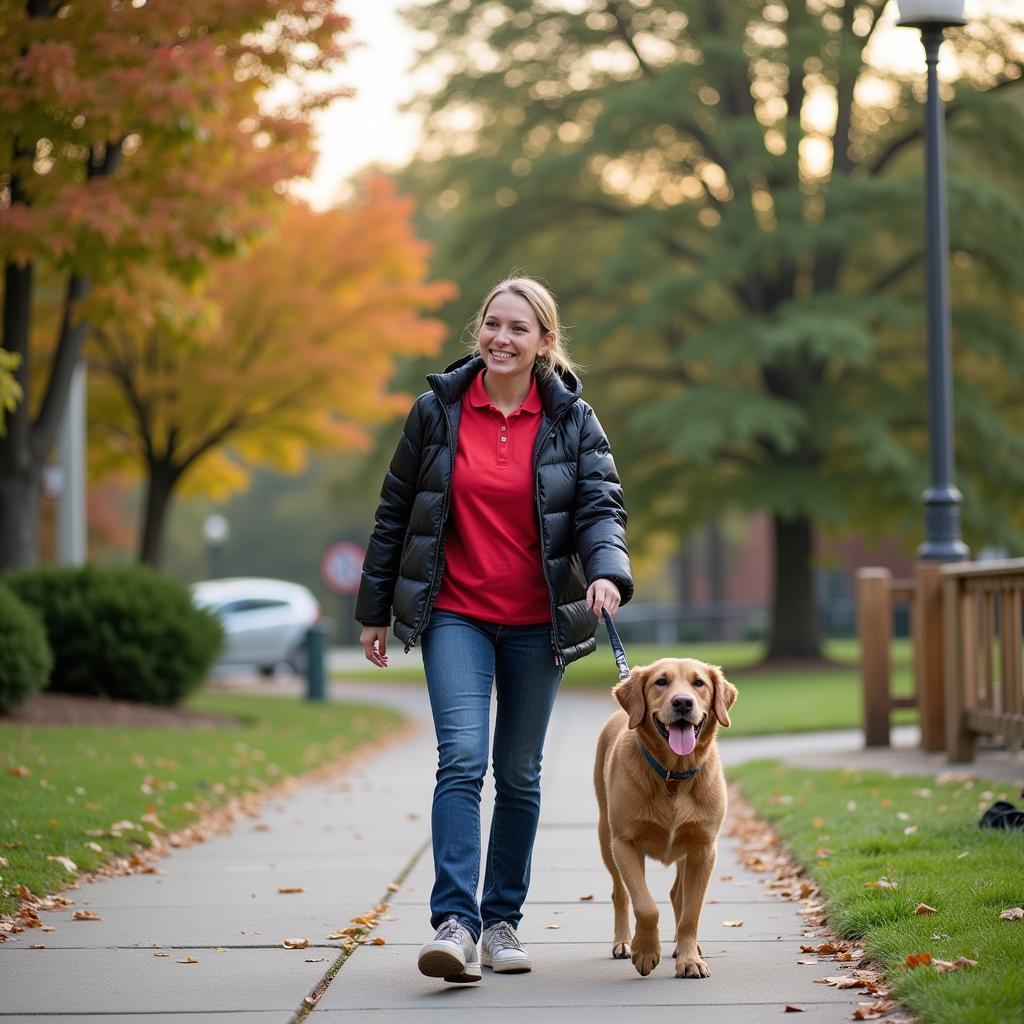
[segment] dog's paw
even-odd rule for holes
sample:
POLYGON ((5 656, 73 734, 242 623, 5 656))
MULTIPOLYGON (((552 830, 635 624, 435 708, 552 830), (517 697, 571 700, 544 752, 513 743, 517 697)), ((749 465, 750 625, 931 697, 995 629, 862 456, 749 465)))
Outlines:
POLYGON ((710 977, 711 972, 707 964, 698 956, 682 956, 676 958, 675 969, 675 976, 681 978, 705 978, 710 977))
POLYGON ((656 968, 661 958, 661 952, 660 943, 647 944, 639 943, 634 935, 631 959, 634 966, 640 975, 646 977, 656 968))
POLYGON ((615 959, 631 959, 631 950, 628 942, 622 942, 618 943, 615 943, 612 948, 612 957, 615 959))

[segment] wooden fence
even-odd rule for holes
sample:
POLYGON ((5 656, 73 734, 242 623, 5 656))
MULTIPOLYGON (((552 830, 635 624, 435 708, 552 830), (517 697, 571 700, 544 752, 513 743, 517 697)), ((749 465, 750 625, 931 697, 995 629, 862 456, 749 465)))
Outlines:
POLYGON ((931 751, 945 750, 950 761, 971 761, 976 736, 981 735, 1024 741, 1024 559, 999 562, 949 564, 919 563, 913 580, 894 580, 886 568, 866 568, 858 571, 857 589, 866 746, 889 746, 891 710, 898 707, 918 707, 922 748, 931 751), (911 605, 915 696, 895 699, 891 693, 892 603, 903 600, 911 605))
POLYGON ((1024 558, 1009 561, 971 564, 954 564, 942 567, 945 655, 950 670, 946 693, 946 750, 951 761, 971 761, 977 734, 1024 741, 1024 558))
POLYGON ((894 602, 907 602, 913 613, 914 580, 894 580, 889 569, 872 567, 859 570, 857 576, 858 629, 860 646, 864 732, 866 746, 890 746, 891 711, 896 708, 917 706, 917 696, 893 697, 891 690, 891 647, 894 602))

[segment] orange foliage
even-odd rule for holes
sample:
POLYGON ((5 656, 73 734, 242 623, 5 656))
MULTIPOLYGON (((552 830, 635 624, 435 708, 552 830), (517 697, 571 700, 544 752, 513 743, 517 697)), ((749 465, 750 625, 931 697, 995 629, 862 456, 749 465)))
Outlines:
POLYGON ((354 205, 319 212, 288 202, 274 229, 240 256, 215 266, 201 291, 186 291, 165 277, 138 275, 96 296, 96 322, 104 324, 91 345, 90 399, 94 468, 100 471, 165 462, 180 470, 188 490, 222 497, 246 484, 248 465, 263 464, 289 470, 301 469, 309 449, 354 447, 369 441, 364 426, 402 412, 411 398, 387 392, 398 358, 436 353, 444 336, 443 324, 423 314, 454 295, 450 283, 426 281, 428 248, 412 234, 410 200, 398 196, 388 179, 374 178, 354 205))

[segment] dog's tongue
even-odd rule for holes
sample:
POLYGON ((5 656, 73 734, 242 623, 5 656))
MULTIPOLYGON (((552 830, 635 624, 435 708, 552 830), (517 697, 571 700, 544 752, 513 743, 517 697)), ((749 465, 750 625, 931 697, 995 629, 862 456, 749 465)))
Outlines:
POLYGON ((693 725, 686 723, 675 723, 669 726, 669 743, 671 748, 677 755, 684 756, 693 752, 696 742, 695 733, 693 725))

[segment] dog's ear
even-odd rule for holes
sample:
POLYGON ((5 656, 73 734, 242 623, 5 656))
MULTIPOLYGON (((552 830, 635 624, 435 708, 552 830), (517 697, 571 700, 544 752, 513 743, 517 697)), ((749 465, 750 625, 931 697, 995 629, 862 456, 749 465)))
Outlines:
POLYGON ((646 669, 634 667, 629 677, 615 686, 612 692, 629 717, 628 729, 636 729, 642 721, 646 713, 645 689, 644 684, 646 676, 646 669))
POLYGON ((723 727, 729 727, 731 723, 727 710, 733 705, 738 695, 737 688, 727 680, 719 667, 715 666, 710 666, 714 686, 713 709, 716 718, 723 727))

